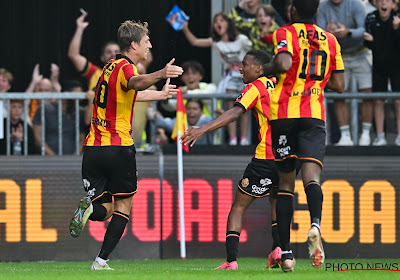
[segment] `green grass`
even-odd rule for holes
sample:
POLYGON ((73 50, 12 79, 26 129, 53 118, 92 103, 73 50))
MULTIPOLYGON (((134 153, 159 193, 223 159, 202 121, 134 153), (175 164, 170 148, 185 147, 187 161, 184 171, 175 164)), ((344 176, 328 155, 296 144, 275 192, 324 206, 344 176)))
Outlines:
MULTIPOLYGON (((239 266, 239 271, 217 271, 213 269, 223 260, 219 259, 162 260, 126 261, 109 261, 109 265, 116 270, 112 271, 90 271, 91 262, 31 262, 9 263, 0 263, 0 280, 10 279, 14 280, 23 279, 35 280, 58 279, 70 279, 77 280, 86 279, 90 280, 95 279, 166 279, 171 280, 180 279, 184 280, 191 279, 199 279, 203 280, 210 279, 224 279, 231 280, 238 279, 242 280, 247 279, 303 279, 312 280, 321 279, 325 280, 332 279, 393 279, 399 279, 400 272, 388 271, 357 271, 335 272, 326 271, 325 268, 317 269, 312 268, 309 260, 298 259, 294 273, 284 273, 279 269, 269 270, 265 269, 266 260, 259 258, 242 258, 238 260, 239 266)), ((367 260, 349 260, 329 260, 330 263, 351 263, 349 262, 361 263, 365 266, 372 263, 400 263, 400 260, 369 259, 367 260)))

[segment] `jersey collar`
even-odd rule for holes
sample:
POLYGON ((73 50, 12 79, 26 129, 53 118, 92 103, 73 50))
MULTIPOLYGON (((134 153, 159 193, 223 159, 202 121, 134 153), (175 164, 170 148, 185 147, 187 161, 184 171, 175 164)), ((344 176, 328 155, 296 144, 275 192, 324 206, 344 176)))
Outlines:
POLYGON ((123 59, 127 60, 130 64, 134 64, 131 60, 131 59, 126 56, 125 56, 121 54, 116 54, 116 59, 118 60, 119 59, 123 59))
POLYGON ((295 21, 291 24, 298 23, 311 24, 315 24, 315 21, 312 19, 300 19, 295 21))

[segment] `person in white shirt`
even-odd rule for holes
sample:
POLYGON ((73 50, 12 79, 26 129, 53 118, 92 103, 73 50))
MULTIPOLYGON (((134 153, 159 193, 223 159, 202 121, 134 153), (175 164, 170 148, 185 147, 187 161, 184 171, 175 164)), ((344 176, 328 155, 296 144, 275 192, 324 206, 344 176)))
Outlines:
MULTIPOLYGON (((188 41, 194 46, 201 47, 210 47, 212 46, 217 49, 220 54, 224 68, 224 73, 223 78, 218 87, 218 93, 226 92, 227 93, 239 94, 245 86, 241 79, 241 75, 239 69, 242 61, 245 55, 251 48, 252 44, 249 38, 242 34, 238 33, 232 20, 225 14, 221 12, 214 15, 211 31, 211 36, 207 38, 197 38, 190 30, 187 22, 184 23, 183 32, 188 41)), ((247 113, 241 117, 240 124, 240 132, 241 137, 240 142, 241 145, 248 145, 249 143, 247 136, 249 123, 249 113, 247 113)), ((228 125, 229 139, 229 145, 237 145, 236 122, 233 122, 228 125)), ((234 103, 234 99, 227 101, 228 109, 232 108, 234 103)))

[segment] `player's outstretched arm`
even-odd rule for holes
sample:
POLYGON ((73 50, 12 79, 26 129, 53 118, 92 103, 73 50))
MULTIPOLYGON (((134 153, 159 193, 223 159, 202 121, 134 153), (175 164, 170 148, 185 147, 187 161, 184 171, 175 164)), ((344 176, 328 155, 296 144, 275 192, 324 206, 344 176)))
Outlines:
POLYGON ((327 88, 334 91, 338 93, 343 93, 345 87, 345 83, 344 72, 334 72, 336 73, 332 73, 326 85, 326 89, 327 88))
POLYGON ((156 101, 168 99, 173 97, 173 95, 176 95, 179 90, 178 88, 177 90, 176 85, 174 85, 170 84, 170 79, 168 78, 162 90, 163 91, 149 90, 139 91, 137 97, 136 101, 156 101))
POLYGON ((68 51, 68 57, 70 58, 76 69, 76 70, 81 71, 83 70, 86 64, 87 60, 85 57, 80 54, 80 51, 83 33, 89 24, 89 23, 84 21, 86 17, 89 14, 85 13, 76 19, 76 30, 70 43, 68 51))
POLYGON ((241 107, 237 106, 232 106, 234 107, 225 112, 217 118, 211 121, 210 122, 199 127, 192 127, 183 135, 181 139, 183 144, 188 145, 188 144, 192 147, 198 139, 199 139, 206 133, 212 131, 216 129, 224 126, 230 123, 240 117, 245 112, 241 107))
POLYGON ((291 54, 284 52, 280 53, 279 53, 275 56, 274 60, 268 63, 263 65, 264 75, 267 76, 273 76, 279 74, 285 73, 290 70, 290 69, 292 65, 292 58, 291 54))
POLYGON ((134 89, 138 91, 144 90, 156 83, 161 79, 176 78, 183 73, 183 69, 179 66, 173 65, 175 58, 173 58, 164 68, 158 71, 149 74, 145 74, 134 76, 129 79, 128 88, 130 89, 134 89))

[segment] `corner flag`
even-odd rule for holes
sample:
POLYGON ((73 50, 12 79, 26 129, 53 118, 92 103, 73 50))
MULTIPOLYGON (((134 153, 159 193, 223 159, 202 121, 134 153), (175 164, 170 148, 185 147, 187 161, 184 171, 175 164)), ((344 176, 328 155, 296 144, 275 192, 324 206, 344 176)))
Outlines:
MULTIPOLYGON (((186 110, 183 98, 183 94, 181 90, 179 90, 177 94, 177 104, 176 119, 174 128, 171 137, 178 143, 179 140, 178 137, 182 136, 184 133, 188 128, 188 124, 187 119, 186 110)), ((189 145, 183 145, 182 143, 182 147, 185 152, 188 152, 189 147, 187 146, 189 145)))

